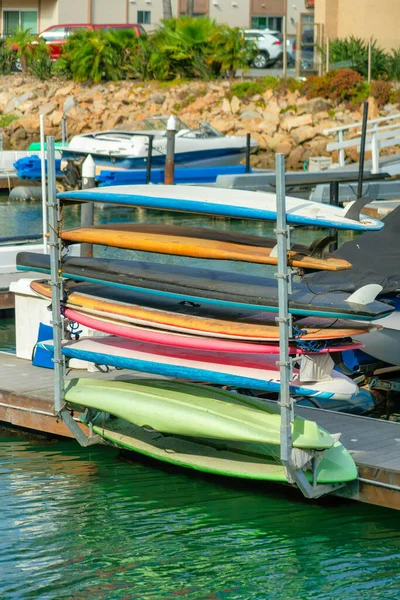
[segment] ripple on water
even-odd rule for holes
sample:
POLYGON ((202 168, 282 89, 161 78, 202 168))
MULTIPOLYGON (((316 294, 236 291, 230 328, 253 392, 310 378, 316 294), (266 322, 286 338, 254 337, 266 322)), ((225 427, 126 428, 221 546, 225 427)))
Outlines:
POLYGON ((352 600, 398 598, 399 594, 398 570, 400 543, 397 513, 349 503, 312 504, 295 497, 287 497, 267 485, 222 479, 172 468, 129 455, 130 461, 122 460, 115 449, 103 447, 81 449, 73 442, 61 441, 45 442, 7 434, 0 438, 0 493, 2 509, 0 513, 0 597, 6 600, 40 598, 47 599, 70 598, 79 600, 166 599, 180 597, 195 599, 287 599, 352 600))

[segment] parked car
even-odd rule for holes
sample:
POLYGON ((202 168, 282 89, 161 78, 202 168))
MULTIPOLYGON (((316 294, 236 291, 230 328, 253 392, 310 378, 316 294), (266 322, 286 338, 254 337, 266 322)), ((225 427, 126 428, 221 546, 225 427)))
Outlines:
MULTIPOLYGON (((258 46, 258 51, 252 62, 252 65, 257 68, 264 68, 275 65, 278 63, 282 63, 283 55, 283 36, 279 31, 269 30, 246 30, 244 33, 245 39, 253 41, 258 46)), ((288 38, 287 43, 287 59, 288 65, 294 64, 291 45, 291 42, 288 38)))
POLYGON ((145 31, 141 25, 133 24, 101 24, 97 25, 87 24, 63 24, 49 27, 38 35, 50 46, 51 57, 54 61, 58 58, 61 52, 62 46, 66 43, 68 36, 78 29, 96 30, 103 29, 107 30, 112 29, 134 29, 137 36, 142 35, 145 31))
POLYGON ((262 69, 273 65, 283 57, 283 41, 282 36, 279 31, 265 30, 245 30, 244 35, 245 39, 255 42, 257 47, 257 51, 252 61, 252 66, 262 69))

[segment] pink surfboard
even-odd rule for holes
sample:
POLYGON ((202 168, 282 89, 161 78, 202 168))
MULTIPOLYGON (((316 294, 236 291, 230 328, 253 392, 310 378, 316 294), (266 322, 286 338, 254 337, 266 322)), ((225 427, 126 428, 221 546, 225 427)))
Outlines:
MULTIPOLYGON (((217 338, 205 338, 193 335, 187 335, 161 331, 141 327, 106 318, 97 318, 80 311, 66 309, 64 314, 69 319, 91 329, 112 335, 149 343, 197 350, 262 354, 279 354, 280 348, 278 343, 262 343, 240 342, 217 338)), ((317 353, 337 352, 362 348, 364 346, 357 342, 347 344, 326 346, 317 353)), ((300 348, 293 344, 288 347, 291 354, 306 354, 312 351, 300 348)))

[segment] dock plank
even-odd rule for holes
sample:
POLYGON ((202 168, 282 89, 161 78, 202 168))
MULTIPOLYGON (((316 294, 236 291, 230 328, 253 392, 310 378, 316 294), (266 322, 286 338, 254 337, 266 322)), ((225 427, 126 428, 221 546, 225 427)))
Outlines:
MULTIPOLYGON (((341 433, 341 441, 354 458, 359 470, 359 478, 354 484, 335 492, 335 494, 363 502, 384 506, 400 510, 400 423, 366 417, 337 413, 315 408, 295 406, 295 413, 315 422, 331 433, 341 433)), ((52 435, 73 437, 67 427, 53 415, 53 370, 33 366, 30 361, 22 360, 11 354, 0 352, 0 422, 52 435)), ((117 380, 129 380, 137 378, 145 378, 147 374, 125 370, 112 370, 108 373, 90 372, 83 370, 68 370, 67 379, 78 377, 101 378, 117 380)))

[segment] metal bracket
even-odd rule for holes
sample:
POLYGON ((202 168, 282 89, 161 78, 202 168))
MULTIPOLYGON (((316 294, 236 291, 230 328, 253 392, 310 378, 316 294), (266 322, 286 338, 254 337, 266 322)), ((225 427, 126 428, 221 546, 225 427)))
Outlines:
POLYGON ((58 413, 62 420, 65 424, 70 430, 79 444, 83 447, 87 447, 95 444, 99 444, 103 443, 103 439, 99 435, 94 435, 86 436, 71 415, 69 411, 64 408, 58 413))

